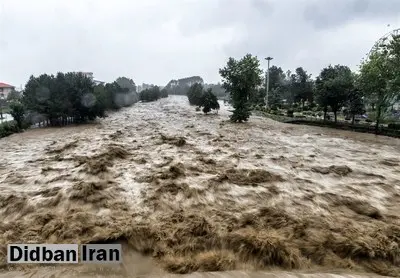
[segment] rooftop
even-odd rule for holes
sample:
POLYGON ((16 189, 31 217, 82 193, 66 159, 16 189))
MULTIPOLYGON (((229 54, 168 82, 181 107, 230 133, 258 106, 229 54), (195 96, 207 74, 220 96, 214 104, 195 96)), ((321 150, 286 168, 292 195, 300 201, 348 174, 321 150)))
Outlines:
POLYGON ((4 83, 0 82, 0 88, 16 88, 14 86, 4 83))

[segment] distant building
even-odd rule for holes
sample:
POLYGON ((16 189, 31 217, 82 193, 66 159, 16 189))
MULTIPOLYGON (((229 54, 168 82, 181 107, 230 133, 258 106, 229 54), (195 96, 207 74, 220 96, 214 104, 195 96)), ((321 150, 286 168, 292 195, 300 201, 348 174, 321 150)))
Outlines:
POLYGON ((84 72, 80 71, 82 72, 78 72, 89 78, 93 81, 96 86, 99 85, 104 85, 105 83, 105 82, 97 80, 94 79, 94 75, 93 72, 84 72))
POLYGON ((7 98, 8 94, 14 90, 15 88, 14 86, 4 83, 0 82, 0 97, 3 98, 1 97, 7 98))
POLYGON ((93 74, 93 72, 78 72, 89 78, 93 80, 94 79, 93 74))

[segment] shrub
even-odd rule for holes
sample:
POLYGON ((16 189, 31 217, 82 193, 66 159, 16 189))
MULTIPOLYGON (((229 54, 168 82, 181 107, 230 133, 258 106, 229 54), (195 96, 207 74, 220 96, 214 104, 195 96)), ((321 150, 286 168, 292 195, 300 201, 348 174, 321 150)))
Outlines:
POLYGON ((25 109, 24 106, 19 102, 15 101, 13 102, 12 102, 10 106, 11 110, 10 114, 16 122, 17 124, 19 129, 22 129, 23 125, 24 117, 25 113, 25 109))
POLYGON ((208 90, 204 92, 201 100, 200 107, 203 107, 203 112, 206 114, 212 110, 218 110, 220 107, 217 97, 214 95, 211 88, 208 89, 208 90))
POLYGON ((390 123, 389 125, 388 123, 388 128, 398 130, 400 130, 400 123, 390 123))
POLYGON ((161 92, 158 86, 154 86, 154 87, 141 91, 139 95, 140 100, 144 102, 148 102, 155 101, 161 98, 161 92))
POLYGON ((287 116, 289 117, 293 117, 294 115, 294 110, 292 109, 288 109, 287 112, 287 116))
POLYGON ((0 124, 0 138, 2 138, 11 135, 11 134, 19 132, 19 129, 17 123, 14 121, 10 121, 12 122, 5 122, 0 124))

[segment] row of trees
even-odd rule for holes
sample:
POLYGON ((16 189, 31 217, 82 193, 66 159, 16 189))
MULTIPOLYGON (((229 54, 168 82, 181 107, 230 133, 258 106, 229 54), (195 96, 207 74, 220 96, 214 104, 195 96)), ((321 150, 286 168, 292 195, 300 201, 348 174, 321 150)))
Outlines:
POLYGON ((195 83, 188 89, 187 94, 190 105, 197 106, 200 108, 202 107, 203 112, 206 114, 212 110, 218 110, 220 107, 217 96, 214 94, 211 88, 209 88, 205 90, 202 84, 196 83, 195 83))
MULTIPOLYGON (((272 66, 270 70, 270 92, 268 98, 269 107, 274 109, 284 106, 291 108, 298 103, 302 108, 307 103, 312 106, 318 105, 324 113, 324 120, 329 107, 334 114, 337 122, 337 114, 342 108, 346 108, 348 114, 353 117, 353 123, 355 115, 365 113, 366 104, 370 105, 376 112, 376 127, 378 128, 380 120, 383 114, 396 100, 400 101, 400 59, 400 36, 394 36, 392 40, 379 46, 368 59, 364 60, 360 67, 359 73, 352 72, 347 66, 339 65, 325 67, 314 81, 302 67, 297 68, 293 74, 289 71, 285 73, 280 67, 272 66)), ((225 67, 220 69, 219 72, 223 80, 223 88, 229 93, 234 109, 231 120, 235 122, 247 121, 250 115, 251 105, 265 105, 265 99, 266 93, 263 72, 260 68, 260 63, 257 57, 248 54, 239 60, 230 57, 225 67)))
POLYGON ((161 98, 165 98, 168 97, 168 91, 165 89, 159 90, 161 89, 157 86, 155 86, 144 90, 140 92, 139 97, 140 100, 144 102, 156 101, 157 100, 161 98))
POLYGON ((81 73, 73 73, 75 72, 63 73, 60 72, 54 75, 43 74, 37 77, 31 76, 26 85, 22 97, 18 97, 13 100, 11 106, 11 113, 20 128, 23 125, 22 120, 25 119, 31 124, 45 122, 52 126, 57 125, 65 125, 72 122, 76 123, 83 122, 87 120, 93 120, 97 117, 105 117, 105 110, 112 110, 131 105, 139 100, 133 80, 123 77, 118 78, 115 82, 95 86, 91 78, 87 77, 81 73))

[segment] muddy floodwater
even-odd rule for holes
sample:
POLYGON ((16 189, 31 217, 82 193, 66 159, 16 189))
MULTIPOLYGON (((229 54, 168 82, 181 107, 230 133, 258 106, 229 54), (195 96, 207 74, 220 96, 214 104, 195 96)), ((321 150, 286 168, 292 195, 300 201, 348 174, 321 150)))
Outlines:
POLYGON ((218 114, 204 115, 188 105, 186 97, 172 96, 152 103, 139 103, 111 114, 95 124, 57 128, 32 129, 0 140, 0 277, 175 277, 178 273, 186 277, 307 277, 346 277, 400 276, 400 140, 366 134, 314 127, 284 124, 253 115, 245 125, 228 122, 229 108, 222 103, 218 114), (107 243, 122 242, 124 253, 123 264, 114 266, 98 265, 38 266, 6 264, 6 243, 107 243))

